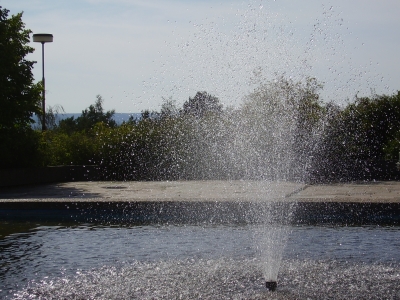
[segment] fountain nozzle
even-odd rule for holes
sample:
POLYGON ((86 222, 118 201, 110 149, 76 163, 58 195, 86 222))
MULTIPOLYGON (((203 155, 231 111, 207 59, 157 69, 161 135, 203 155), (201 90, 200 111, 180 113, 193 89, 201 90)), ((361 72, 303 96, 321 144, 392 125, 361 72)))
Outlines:
POLYGON ((277 287, 277 282, 275 281, 266 281, 266 288, 270 291, 275 291, 277 287))

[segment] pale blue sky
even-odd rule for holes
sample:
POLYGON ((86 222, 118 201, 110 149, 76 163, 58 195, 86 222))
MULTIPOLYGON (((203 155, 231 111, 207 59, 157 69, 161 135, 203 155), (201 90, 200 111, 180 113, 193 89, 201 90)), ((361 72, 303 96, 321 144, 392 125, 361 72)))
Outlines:
MULTIPOLYGON (((253 70, 260 69, 263 80, 270 80, 281 74, 297 79, 306 76, 313 76, 325 83, 323 99, 344 103, 358 92, 359 96, 370 95, 372 90, 379 94, 391 94, 400 89, 400 61, 398 53, 400 46, 400 0, 367 1, 363 0, 343 0, 327 1, 305 0, 301 1, 275 0, 240 1, 126 0, 3 0, 0 5, 10 10, 11 15, 24 11, 23 19, 27 27, 35 33, 53 33, 55 42, 45 45, 46 100, 49 105, 61 104, 67 112, 79 112, 94 102, 96 94, 101 94, 105 100, 105 109, 115 108, 117 112, 139 112, 145 109, 159 109, 163 98, 173 97, 178 103, 182 103, 199 90, 204 90, 219 97, 224 104, 237 106, 254 87, 251 83, 253 70)), ((28 58, 38 61, 34 69, 35 79, 41 80, 41 44, 31 43, 38 50, 28 58)))

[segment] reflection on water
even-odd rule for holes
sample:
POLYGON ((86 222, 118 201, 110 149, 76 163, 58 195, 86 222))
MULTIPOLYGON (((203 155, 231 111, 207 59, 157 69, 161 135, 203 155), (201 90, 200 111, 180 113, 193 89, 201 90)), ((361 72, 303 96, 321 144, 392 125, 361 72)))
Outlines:
MULTIPOLYGON (((72 225, 68 224, 25 224, 14 233, 8 232, 0 241, 0 296, 21 299, 32 298, 53 299, 63 298, 70 299, 101 299, 198 298, 261 298, 266 296, 263 286, 263 278, 252 239, 254 225, 232 226, 114 226, 99 226, 91 224, 72 225)), ((371 299, 376 292, 372 288, 385 288, 386 298, 400 297, 400 227, 320 227, 304 226, 292 228, 283 257, 283 264, 278 278, 279 288, 276 297, 284 299, 308 296, 318 298, 317 289, 329 289, 337 299, 368 294, 371 299)), ((3 230, 8 224, 2 224, 3 230)))

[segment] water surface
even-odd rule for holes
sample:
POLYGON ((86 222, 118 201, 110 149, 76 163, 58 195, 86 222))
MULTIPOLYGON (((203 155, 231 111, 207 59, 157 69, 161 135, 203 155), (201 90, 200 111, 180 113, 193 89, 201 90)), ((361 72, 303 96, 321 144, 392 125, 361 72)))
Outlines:
MULTIPOLYGON (((202 298, 211 299, 267 299, 273 295, 263 289, 263 280, 260 268, 257 245, 253 240, 254 225, 190 225, 107 226, 92 224, 56 224, 2 223, 0 233, 0 297, 11 299, 82 299, 169 299, 173 298, 192 299, 202 298)), ((400 299, 400 227, 334 227, 300 226, 291 228, 278 278, 279 288, 273 297, 281 299, 309 298, 314 299, 337 299, 361 298, 378 299, 384 295, 388 299, 400 299), (325 295, 320 294, 321 290, 331 291, 325 295)))

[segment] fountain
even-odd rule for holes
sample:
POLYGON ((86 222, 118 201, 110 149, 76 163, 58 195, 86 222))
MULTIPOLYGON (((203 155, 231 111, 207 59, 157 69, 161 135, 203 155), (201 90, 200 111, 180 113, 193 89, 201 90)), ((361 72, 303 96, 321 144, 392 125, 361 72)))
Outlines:
MULTIPOLYGON (((195 38, 180 48, 179 56, 192 65, 193 73, 202 74, 195 82, 186 80, 194 75, 184 76, 180 89, 209 85, 221 99, 232 97, 234 105, 240 100, 235 95, 247 95, 239 111, 232 109, 222 116, 200 120, 194 117, 185 120, 184 128, 191 128, 189 142, 185 134, 172 134, 174 143, 185 146, 188 152, 186 160, 179 160, 179 170, 186 176, 208 180, 218 178, 226 180, 227 190, 231 181, 240 180, 246 183, 244 190, 257 186, 258 199, 239 197, 226 204, 220 202, 194 203, 174 201, 170 203, 132 204, 96 204, 75 210, 72 203, 65 214, 75 221, 22 222, 23 229, 0 239, 0 251, 3 257, 0 278, 6 288, 0 288, 0 295, 12 299, 232 299, 292 299, 321 298, 320 292, 325 288, 334 299, 400 297, 398 290, 400 260, 395 254, 399 250, 398 228, 382 227, 299 226, 292 225, 297 203, 285 201, 290 195, 286 191, 278 191, 277 185, 290 181, 300 185, 308 180, 310 161, 315 150, 323 124, 313 124, 312 128, 301 117, 304 101, 315 101, 320 87, 317 81, 307 77, 312 70, 312 43, 307 41, 305 55, 289 52, 295 43, 292 32, 282 25, 276 31, 270 16, 252 2, 233 34, 216 30, 217 24, 200 25, 195 38), (251 82, 241 83, 252 71, 255 75, 251 82), (275 77, 269 78, 258 66, 268 66, 268 73, 275 77), (211 45, 219 49, 215 52, 202 50, 211 45), (99 214, 89 217, 89 211, 98 208, 99 214), (371 294, 376 290, 383 291, 381 295, 371 294), (230 90, 230 96, 223 97, 226 90, 230 90), (84 221, 78 220, 77 210, 84 221), (271 42, 273 47, 265 48, 271 42)), ((7 228, 7 222, 2 222, 2 229, 7 228)), ((204 180, 204 189, 209 188, 204 180)))

